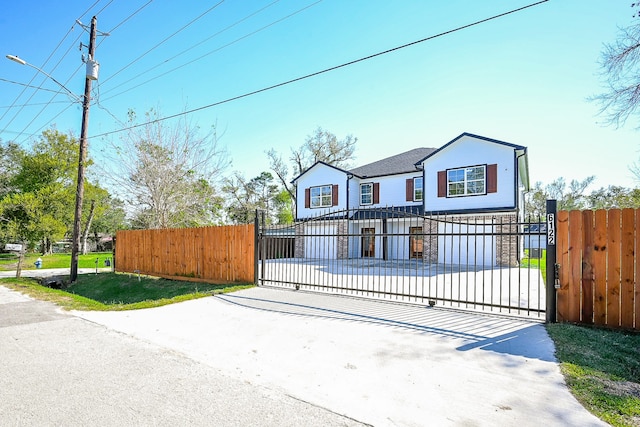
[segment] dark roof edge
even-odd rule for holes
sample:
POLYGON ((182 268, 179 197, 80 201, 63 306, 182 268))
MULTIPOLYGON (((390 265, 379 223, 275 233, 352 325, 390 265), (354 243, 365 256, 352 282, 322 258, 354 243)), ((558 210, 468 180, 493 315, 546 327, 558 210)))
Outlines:
POLYGON ((323 161, 316 161, 315 163, 290 181, 290 183, 293 183, 306 173, 317 165, 320 164, 330 167, 346 174, 355 176, 359 177, 361 177, 349 171, 345 170, 333 165, 327 163, 323 161))

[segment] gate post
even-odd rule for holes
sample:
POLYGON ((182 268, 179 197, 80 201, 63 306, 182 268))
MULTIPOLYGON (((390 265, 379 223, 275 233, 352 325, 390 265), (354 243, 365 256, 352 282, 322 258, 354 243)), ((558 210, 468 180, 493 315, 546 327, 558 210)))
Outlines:
POLYGON ((546 200, 546 224, 547 228, 546 235, 546 278, 545 282, 546 290, 546 323, 555 323, 557 319, 556 290, 556 282, 557 276, 556 265, 556 241, 557 209, 557 200, 546 200))
POLYGON ((254 283, 259 286, 259 278, 258 274, 259 268, 259 261, 260 253, 259 248, 260 240, 259 235, 260 237, 260 226, 258 216, 258 211, 256 208, 255 212, 254 225, 254 283))

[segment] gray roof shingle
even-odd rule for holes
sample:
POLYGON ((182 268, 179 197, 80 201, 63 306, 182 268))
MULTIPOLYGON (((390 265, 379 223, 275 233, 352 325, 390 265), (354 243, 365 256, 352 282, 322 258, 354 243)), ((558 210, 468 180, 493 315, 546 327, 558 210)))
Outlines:
POLYGON ((417 171, 415 164, 437 150, 436 148, 429 148, 421 147, 383 159, 350 170, 350 172, 359 177, 373 177, 412 172, 417 171))

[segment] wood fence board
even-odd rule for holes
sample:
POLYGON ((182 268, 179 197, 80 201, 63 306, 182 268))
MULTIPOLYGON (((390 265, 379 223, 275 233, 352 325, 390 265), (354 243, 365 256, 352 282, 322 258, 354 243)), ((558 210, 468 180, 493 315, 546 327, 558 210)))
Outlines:
POLYGON ((635 213, 633 209, 622 209, 622 220, 621 246, 622 256, 621 260, 620 295, 620 311, 621 309, 620 324, 622 328, 634 328, 633 312, 634 302, 634 291, 635 279, 634 271, 635 247, 635 234, 636 232, 635 213))
POLYGON ((608 210, 607 239, 606 245, 607 263, 607 267, 606 312, 607 326, 616 327, 620 327, 620 300, 621 260, 621 211, 618 209, 608 210))
POLYGON ((556 250, 557 254, 557 258, 556 262, 560 264, 560 288, 557 292, 557 320, 560 322, 570 321, 570 303, 572 302, 569 294, 570 290, 569 245, 569 213, 566 211, 559 211, 557 214, 557 246, 556 250))
POLYGON ((569 211, 569 252, 570 256, 569 267, 570 274, 569 281, 569 296, 570 302, 568 316, 568 321, 574 322, 578 322, 582 320, 581 314, 582 312, 582 265, 583 243, 582 216, 580 211, 569 211))
POLYGON ((592 279, 593 293, 593 320, 596 325, 606 325, 607 321, 607 256, 609 251, 608 238, 608 212, 605 210, 598 210, 593 213, 593 241, 590 253, 591 257, 589 261, 592 279))
MULTIPOLYGON (((640 330, 640 262, 640 233, 636 228, 635 243, 635 272, 636 272, 634 284, 634 319, 634 327, 636 330, 640 330)), ((637 226, 640 226, 640 210, 636 210, 636 220, 635 222, 637 226)))
POLYGON ((593 300, 594 294, 593 256, 594 238, 594 220, 592 211, 582 211, 582 231, 583 239, 582 241, 583 253, 581 265, 581 286, 582 300, 581 321, 589 324, 593 324, 594 308, 593 300))

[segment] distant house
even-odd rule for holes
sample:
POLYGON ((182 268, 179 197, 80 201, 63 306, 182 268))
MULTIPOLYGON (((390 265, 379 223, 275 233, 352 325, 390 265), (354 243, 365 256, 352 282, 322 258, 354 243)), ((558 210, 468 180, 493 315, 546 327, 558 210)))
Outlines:
MULTIPOLYGON (((305 245, 303 241, 296 243, 296 256, 340 258, 369 257, 394 258, 415 258, 424 256, 417 248, 423 245, 402 235, 421 234, 430 226, 425 223, 409 226, 402 221, 393 221, 380 214, 378 220, 372 222, 373 215, 388 208, 414 215, 447 215, 451 217, 485 217, 507 216, 515 221, 522 216, 523 196, 529 187, 527 147, 472 134, 464 133, 438 148, 416 148, 348 171, 319 161, 293 180, 297 193, 297 222, 334 215, 335 232, 351 236, 369 234, 376 236, 369 239, 347 239, 342 244, 325 231, 313 230, 320 226, 308 221, 305 236, 322 235, 323 244, 305 245), (400 239, 407 239, 407 244, 384 245, 389 249, 380 250, 379 239, 383 229, 386 233, 397 232, 400 239)), ((497 248, 498 240, 492 237, 482 243, 483 251, 491 251, 492 255, 482 254, 487 263, 512 263, 512 260, 503 260, 497 248)), ((473 226, 479 230, 487 225, 473 226)), ((466 227, 465 234, 474 231, 466 227)), ((472 256, 468 253, 457 256, 472 256)), ((478 246, 475 240, 473 248, 478 246)))

